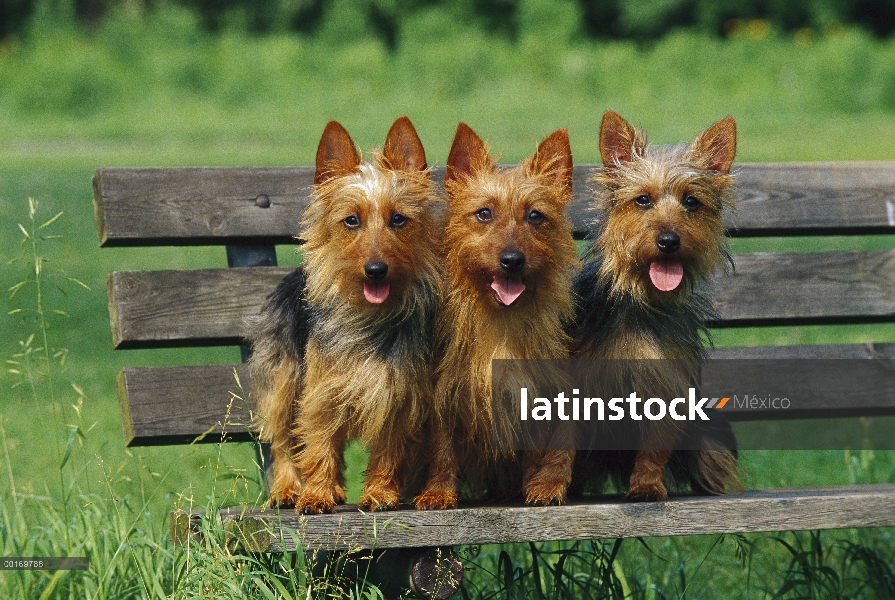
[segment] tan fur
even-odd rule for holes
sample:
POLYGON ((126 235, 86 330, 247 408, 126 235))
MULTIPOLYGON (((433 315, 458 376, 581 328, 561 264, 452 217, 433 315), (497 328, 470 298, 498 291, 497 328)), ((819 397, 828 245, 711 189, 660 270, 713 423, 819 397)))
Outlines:
POLYGON ((566 358, 568 342, 563 326, 573 317, 571 282, 577 268, 576 249, 564 211, 571 198, 571 154, 565 129, 552 134, 540 145, 537 153, 513 169, 497 169, 482 142, 467 125, 459 124, 447 166, 446 187, 450 213, 444 236, 447 280, 444 308, 435 335, 442 354, 437 373, 434 410, 430 424, 430 472, 427 486, 416 502, 419 509, 438 509, 456 506, 460 477, 475 488, 490 480, 490 493, 517 495, 522 491, 530 504, 562 503, 571 473, 571 453, 527 453, 521 458, 492 449, 491 360, 502 359, 566 358), (490 286, 493 278, 501 273, 500 254, 508 248, 525 255, 524 275, 525 291, 510 307, 499 304, 490 286), (513 477, 501 482, 497 472, 522 470, 522 490, 513 477), (491 211, 492 219, 483 223, 477 215, 484 207, 491 211), (536 210, 545 218, 536 225, 527 218, 536 210), (512 485, 515 489, 492 489, 512 485))
POLYGON ((271 360, 262 338, 262 356, 253 360, 253 375, 259 375, 258 407, 266 420, 260 435, 273 443, 275 480, 270 499, 310 513, 331 511, 334 505, 345 501, 342 456, 347 440, 357 437, 372 451, 361 506, 366 509, 395 507, 418 466, 419 445, 432 394, 431 335, 426 333, 434 317, 440 286, 437 231, 433 211, 435 201, 423 151, 408 119, 402 118, 393 125, 382 153, 374 152, 371 163, 362 163, 346 131, 336 123, 329 124, 319 145, 314 194, 303 221, 305 294, 310 329, 303 360, 271 360), (380 305, 366 301, 364 293, 366 264, 387 263, 388 296, 380 305), (403 215, 407 222, 397 227, 391 222, 395 215, 403 215))

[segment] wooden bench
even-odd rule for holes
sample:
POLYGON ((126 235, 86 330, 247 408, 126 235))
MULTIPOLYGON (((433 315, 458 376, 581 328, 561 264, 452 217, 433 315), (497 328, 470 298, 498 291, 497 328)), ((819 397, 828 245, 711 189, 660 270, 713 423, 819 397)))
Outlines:
MULTIPOLYGON (((245 333, 244 318, 258 311, 267 295, 292 268, 276 267, 275 244, 292 244, 311 187, 313 168, 177 168, 173 169, 100 169, 93 178, 96 214, 101 247, 224 245, 230 269, 113 272, 107 280, 113 344, 118 349, 242 344, 245 333)), ((297 539, 305 549, 426 548, 471 544, 766 531, 895 526, 895 484, 844 487, 752 490, 730 497, 675 497, 663 503, 627 504, 613 498, 558 507, 482 506, 439 512, 399 511, 367 515, 348 505, 330 515, 300 516, 288 511, 224 509, 223 518, 255 532, 254 549, 293 549, 297 539)), ((736 254, 734 275, 717 279, 715 296, 721 317, 717 327, 895 322, 895 250, 854 252, 736 254)), ((895 162, 875 163, 749 164, 737 166, 739 210, 730 216, 729 229, 736 237, 895 234, 895 162)), ((231 365, 125 368, 117 378, 125 441, 128 446, 182 444, 223 426, 235 387, 234 368, 247 392, 252 385, 242 364, 231 365)), ((718 349, 716 355, 730 357, 894 358, 895 345, 868 344, 718 349)), ((822 406, 812 416, 895 415, 895 376, 884 372, 858 411, 838 400, 822 406)), ((569 211, 578 238, 588 234, 592 185, 586 182, 593 165, 575 166, 575 202, 569 211)), ((226 427, 230 440, 249 441, 250 403, 231 407, 226 427)), ((792 415, 771 410, 727 411, 730 420, 778 419, 792 415)), ((182 538, 185 527, 200 517, 195 513, 174 516, 171 536, 182 538)), ((219 441, 219 435, 206 435, 203 442, 219 441)))

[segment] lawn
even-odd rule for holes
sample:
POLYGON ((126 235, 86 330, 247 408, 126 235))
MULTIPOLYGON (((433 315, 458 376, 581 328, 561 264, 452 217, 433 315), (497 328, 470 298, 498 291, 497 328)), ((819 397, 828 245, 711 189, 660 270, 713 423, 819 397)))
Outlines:
MULTIPOLYGON (((49 237, 38 251, 48 258, 41 275, 51 368, 41 358, 42 330, 34 312, 37 300, 34 282, 3 296, 0 352, 12 372, 0 372, 0 411, 3 427, 1 498, 7 504, 14 489, 35 528, 47 513, 63 523, 71 516, 59 507, 82 505, 88 496, 123 502, 163 534, 168 509, 189 499, 201 506, 214 494, 218 503, 256 502, 261 493, 250 444, 124 449, 114 381, 122 366, 237 362, 236 348, 112 351, 104 282, 111 270, 226 267, 223 248, 99 249, 93 215, 91 177, 96 168, 110 166, 310 165, 325 122, 337 118, 365 150, 382 142, 389 124, 402 113, 412 117, 432 164, 443 165, 458 119, 472 125, 508 163, 528 155, 542 137, 557 127, 569 127, 576 162, 598 163, 598 128, 603 109, 614 108, 660 143, 684 142, 727 113, 738 121, 738 161, 894 160, 895 150, 895 41, 878 41, 857 30, 835 29, 807 44, 781 34, 723 40, 681 31, 647 45, 583 40, 575 33, 567 2, 545 17, 532 2, 515 43, 472 28, 456 28, 440 10, 419 11, 393 54, 374 38, 358 35, 334 42, 333 23, 315 38, 203 34, 186 13, 172 8, 150 23, 122 16, 90 35, 76 30, 60 36, 38 36, 18 47, 0 46, 0 290, 11 289, 34 269, 19 224, 30 228, 28 197, 38 200, 37 225, 64 214, 39 232, 49 237), (34 349, 31 368, 19 355, 24 347, 34 349)), ((616 565, 629 579, 624 584, 644 597, 734 597, 751 573, 754 594, 776 589, 791 552, 756 535, 756 564, 743 568, 733 540, 715 545, 718 538, 650 539, 648 551, 632 539, 624 543, 616 565)), ((895 457, 892 452, 751 452, 743 455, 748 487, 844 484, 856 481, 893 481, 895 457)), ((895 324, 865 326, 720 330, 715 341, 722 345, 895 341, 895 324)), ((834 238, 734 240, 733 251, 854 249, 854 239, 834 238)), ((842 533, 871 547, 891 548, 890 532, 842 533)), ((483 569, 500 570, 501 548, 483 548, 475 562, 483 569)), ((539 556, 528 548, 507 548, 510 563, 522 570, 539 556)), ((894 236, 869 236, 857 242, 863 249, 895 248, 894 236)), ((350 458, 356 498, 363 453, 355 447, 350 458)), ((279 264, 297 264, 293 247, 278 247, 279 264)), ((187 580, 158 584, 169 593, 187 580)), ((47 580, 35 579, 30 589, 46 590, 47 580)), ((163 564, 176 573, 179 558, 163 564)), ((830 541, 831 556, 843 549, 830 541)))

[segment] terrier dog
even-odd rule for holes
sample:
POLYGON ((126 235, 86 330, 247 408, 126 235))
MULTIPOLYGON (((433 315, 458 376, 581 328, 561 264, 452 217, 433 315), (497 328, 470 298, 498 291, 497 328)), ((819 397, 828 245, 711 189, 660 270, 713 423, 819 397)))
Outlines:
MULTIPOLYGON (((723 211, 734 208, 730 169, 736 152, 736 125, 729 116, 714 124, 688 146, 656 147, 648 145, 646 135, 632 127, 614 111, 606 111, 601 123, 600 146, 603 166, 594 179, 603 186, 597 203, 603 214, 599 230, 575 285, 580 301, 574 355, 585 358, 632 360, 649 359, 654 365, 648 368, 633 367, 626 375, 636 387, 662 387, 697 385, 699 366, 706 356, 702 338, 710 339, 707 322, 716 316, 705 286, 709 279, 732 263, 728 253, 722 218, 723 211)), ((638 502, 666 499, 665 470, 670 457, 672 478, 689 480, 695 492, 718 494, 738 485, 735 442, 727 424, 701 431, 680 429, 676 420, 640 421, 638 451, 580 453, 576 473, 611 473, 628 479, 627 498, 638 502), (684 436, 696 436, 687 442, 699 450, 671 453, 684 436)))
POLYGON ((567 130, 557 130, 539 145, 535 154, 514 168, 497 168, 484 143, 466 124, 459 123, 448 159, 445 178, 449 215, 444 235, 446 280, 445 300, 435 333, 440 360, 436 375, 435 404, 430 422, 430 470, 427 484, 415 504, 420 509, 455 508, 461 476, 473 495, 484 492, 493 497, 523 495, 528 503, 541 505, 564 502, 575 453, 558 451, 513 453, 496 451, 492 444, 493 413, 492 384, 492 359, 559 359, 568 357, 568 341, 564 328, 574 315, 571 285, 578 266, 575 244, 564 212, 571 199, 572 159, 567 130))
POLYGON ((304 264, 273 292, 256 323, 250 370, 255 387, 261 439, 272 443, 273 475, 270 503, 293 507, 306 514, 330 512, 337 503, 344 503, 343 450, 349 438, 359 438, 370 450, 367 476, 360 504, 361 509, 388 509, 397 506, 411 476, 422 467, 415 462, 432 392, 431 342, 440 293, 437 229, 433 209, 436 200, 423 148, 410 120, 402 116, 391 126, 382 152, 374 152, 371 163, 365 162, 345 129, 334 120, 326 126, 317 151, 313 198, 303 218, 304 264))

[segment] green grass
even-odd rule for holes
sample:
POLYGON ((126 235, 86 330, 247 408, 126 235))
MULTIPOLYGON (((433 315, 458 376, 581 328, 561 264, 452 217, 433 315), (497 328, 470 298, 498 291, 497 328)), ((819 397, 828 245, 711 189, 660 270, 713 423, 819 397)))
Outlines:
MULTIPOLYGON (((642 47, 626 42, 591 43, 579 39, 573 27, 572 2, 524 3, 518 44, 493 38, 473 28, 457 27, 450 14, 434 9, 417 12, 395 54, 361 32, 339 36, 340 14, 331 15, 318 38, 253 37, 233 32, 209 38, 185 14, 169 6, 152 22, 121 15, 94 33, 37 34, 21 45, 3 44, 0 53, 0 290, 8 290, 28 275, 25 262, 7 263, 22 252, 20 224, 29 225, 27 197, 39 200, 39 223, 63 211, 64 215, 41 232, 57 237, 47 240, 44 294, 54 393, 31 394, 17 373, 0 373, 0 409, 4 430, 1 538, 4 553, 73 551, 72 540, 89 539, 101 568, 75 587, 70 597, 107 597, 196 593, 205 588, 238 597, 241 589, 264 597, 253 577, 263 566, 208 546, 197 555, 205 570, 189 571, 182 556, 162 543, 169 506, 254 503, 261 493, 250 444, 124 449, 113 379, 123 366, 237 362, 236 348, 112 351, 104 282, 111 270, 225 267, 224 248, 98 249, 89 178, 97 167, 112 166, 269 165, 311 164, 322 127, 330 119, 340 119, 364 149, 381 142, 393 118, 407 113, 417 126, 432 164, 443 164, 458 120, 469 122, 508 163, 529 155, 538 140, 557 127, 569 127, 576 162, 598 162, 597 137, 602 110, 612 107, 664 144, 688 140, 725 113, 739 122, 740 161, 885 160, 895 159, 895 45, 848 29, 803 47, 783 35, 723 40, 681 32, 642 47), (209 578, 223 563, 236 580, 209 578), (89 291, 70 281, 58 270, 89 285, 89 291)), ((711 537, 649 539, 649 551, 633 539, 623 543, 614 564, 634 597, 758 597, 778 590, 794 553, 768 536, 749 536, 755 562, 743 569, 734 543, 711 537)), ((541 565, 541 591, 549 597, 547 572, 588 574, 586 558, 605 557, 605 545, 552 545, 480 549, 470 581, 471 597, 537 597, 533 564, 541 565)), ((749 452, 742 456, 750 487, 893 481, 895 460, 891 452, 749 452)), ((895 324, 869 326, 777 328, 717 331, 719 345, 895 341, 895 324)), ((814 251, 894 248, 893 236, 734 240, 734 251, 814 251)), ((28 285, 4 303, 1 317, 0 354, 11 361, 36 330, 34 286, 28 285)), ((891 531, 824 533, 831 559, 844 569, 865 569, 836 535, 881 551, 892 546, 891 531)), ((0 575, 0 590, 44 591, 51 582, 43 574, 0 575)), ((352 497, 356 498, 363 453, 351 449, 352 497)), ((48 365, 38 360, 32 364, 39 390, 48 390, 48 365)), ((292 247, 278 248, 280 264, 297 263, 292 247)), ((43 342, 33 340, 28 347, 36 357, 43 342)))

